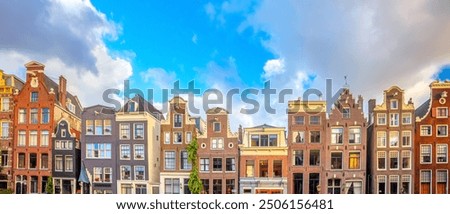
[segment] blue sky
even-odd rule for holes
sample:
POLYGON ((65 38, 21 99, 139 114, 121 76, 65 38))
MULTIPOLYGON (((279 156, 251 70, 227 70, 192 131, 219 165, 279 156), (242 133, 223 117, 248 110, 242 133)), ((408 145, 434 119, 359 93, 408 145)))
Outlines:
MULTIPOLYGON (((377 1, 275 0, 236 0, 214 1, 203 0, 165 1, 50 0, 34 1, 30 0, 25 3, 16 1, 0 1, 0 69, 23 78, 25 73, 24 64, 31 60, 36 60, 46 65, 46 74, 55 80, 60 74, 67 77, 69 90, 77 95, 84 107, 100 103, 105 104, 102 97, 104 90, 111 88, 123 89, 124 80, 129 79, 133 88, 156 89, 154 103, 158 108, 163 105, 158 89, 171 88, 174 81, 179 80, 182 87, 192 80, 203 91, 209 88, 216 88, 224 93, 233 88, 243 90, 249 88, 261 89, 266 81, 270 81, 272 87, 278 89, 291 89, 295 92, 287 99, 297 99, 307 88, 316 88, 324 92, 326 79, 332 79, 334 91, 343 85, 345 75, 354 95, 362 95, 366 100, 376 97, 378 104, 382 102, 383 91, 394 84, 404 88, 407 98, 412 97, 417 107, 429 97, 429 83, 437 78, 450 80, 450 10, 450 1, 402 0, 391 2, 377 1)), ((285 103, 279 103, 274 95, 270 104, 276 111, 275 115, 262 109, 251 115, 241 114, 239 110, 250 105, 237 98, 233 98, 232 130, 236 129, 238 125, 251 126, 266 123, 286 127, 285 103)), ((262 106, 265 98, 260 94, 253 96, 262 106)), ((197 107, 202 103, 201 96, 196 96, 193 101, 197 107)))

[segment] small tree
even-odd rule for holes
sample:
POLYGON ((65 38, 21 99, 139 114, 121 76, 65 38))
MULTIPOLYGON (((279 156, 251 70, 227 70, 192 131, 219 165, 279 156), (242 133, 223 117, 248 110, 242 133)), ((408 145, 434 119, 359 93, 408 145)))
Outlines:
POLYGON ((49 178, 48 176, 46 187, 46 193, 49 194, 53 194, 53 183, 52 179, 53 180, 51 176, 49 178))
POLYGON ((188 156, 188 160, 192 165, 192 171, 191 171, 188 183, 189 190, 190 190, 192 194, 198 194, 202 192, 203 186, 199 176, 199 171, 197 161, 198 157, 197 153, 198 147, 197 138, 194 137, 192 141, 190 143, 187 148, 188 156))

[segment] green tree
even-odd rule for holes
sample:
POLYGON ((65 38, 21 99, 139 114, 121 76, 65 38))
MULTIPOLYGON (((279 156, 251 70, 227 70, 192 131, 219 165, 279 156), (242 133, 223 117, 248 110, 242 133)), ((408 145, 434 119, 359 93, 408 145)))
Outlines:
POLYGON ((190 190, 192 194, 198 194, 202 192, 203 186, 199 176, 199 171, 197 162, 198 158, 197 152, 198 148, 197 138, 193 138, 193 139, 190 143, 187 148, 188 156, 188 160, 192 165, 192 171, 191 171, 188 183, 189 190, 190 190))
POLYGON ((48 176, 46 187, 46 193, 49 194, 53 194, 53 180, 51 176, 49 178, 48 176))

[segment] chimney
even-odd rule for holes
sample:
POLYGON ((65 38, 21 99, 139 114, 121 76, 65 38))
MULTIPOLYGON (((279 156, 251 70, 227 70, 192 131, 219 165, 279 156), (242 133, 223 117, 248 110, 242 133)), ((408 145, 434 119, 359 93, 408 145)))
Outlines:
POLYGON ((374 123, 373 118, 373 111, 376 105, 376 99, 370 99, 368 102, 368 109, 369 119, 369 123, 370 125, 373 121, 374 123))
POLYGON ((241 141, 243 140, 242 137, 243 133, 241 132, 243 132, 242 127, 242 125, 239 125, 238 132, 238 138, 239 144, 240 144, 244 143, 241 141))
POLYGON ((59 78, 59 88, 58 92, 59 96, 59 101, 64 109, 65 106, 66 108, 66 87, 67 81, 62 74, 59 78))

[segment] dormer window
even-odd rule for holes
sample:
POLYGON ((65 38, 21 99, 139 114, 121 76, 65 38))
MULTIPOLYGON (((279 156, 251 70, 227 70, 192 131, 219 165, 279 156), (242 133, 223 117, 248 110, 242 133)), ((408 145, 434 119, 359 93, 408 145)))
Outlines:
POLYGON ((398 101, 396 100, 391 100, 390 103, 390 108, 393 109, 398 109, 398 101))
POLYGON ((131 112, 136 112, 137 110, 137 103, 133 101, 130 101, 128 104, 128 111, 131 112))
POLYGON ((348 108, 343 108, 343 118, 350 118, 350 109, 348 108))
POLYGON ((66 136, 66 129, 62 129, 61 132, 61 137, 65 138, 66 136))
POLYGON ((75 113, 76 109, 75 111, 75 105, 69 102, 68 104, 67 102, 67 107, 70 112, 75 113))
POLYGON ((182 115, 180 114, 174 114, 174 127, 177 128, 181 128, 182 126, 182 115))

